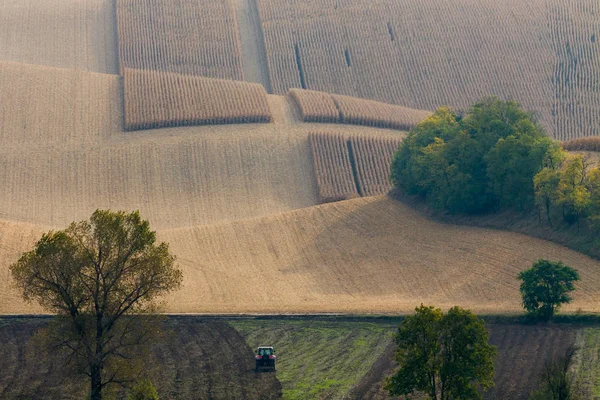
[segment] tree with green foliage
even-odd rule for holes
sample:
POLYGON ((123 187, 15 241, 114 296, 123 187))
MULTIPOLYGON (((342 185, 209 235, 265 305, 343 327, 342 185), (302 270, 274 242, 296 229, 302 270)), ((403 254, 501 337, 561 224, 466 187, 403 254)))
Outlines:
POLYGON ((137 381, 136 371, 140 372, 135 363, 140 354, 140 349, 150 344, 159 327, 152 317, 156 309, 156 298, 180 287, 183 273, 174 266, 174 260, 166 243, 156 244, 156 233, 150 230, 149 222, 141 219, 139 212, 130 213, 96 210, 89 220, 71 224, 67 229, 45 233, 31 251, 25 253, 10 269, 14 280, 26 301, 36 301, 50 312, 56 314, 55 322, 47 336, 52 348, 66 350, 75 367, 90 378, 90 399, 100 400, 104 389, 111 384, 125 385, 137 381))
POLYGON ((468 310, 464 310, 459 307, 453 307, 445 315, 438 309, 422 305, 415 309, 415 314, 404 319, 396 337, 397 348, 396 359, 400 368, 387 380, 386 389, 393 395, 409 395, 417 391, 426 393, 433 400, 469 399, 481 399, 480 389, 486 389, 493 386, 494 362, 497 352, 496 348, 488 344, 488 332, 483 321, 468 310))
POLYGON ((156 388, 153 384, 149 379, 142 379, 132 388, 126 400, 159 400, 158 392, 156 388))
POLYGON ((518 279, 522 282, 520 286, 523 306, 528 313, 533 316, 547 321, 551 320, 562 304, 569 303, 572 299, 569 293, 576 289, 573 283, 580 280, 578 272, 574 269, 565 265, 559 261, 555 262, 541 259, 533 264, 532 268, 518 273, 518 279))
POLYGON ((558 152, 558 144, 548 138, 532 116, 523 111, 516 102, 504 102, 493 96, 475 104, 462 116, 443 106, 412 130, 402 144, 392 160, 390 180, 393 185, 409 194, 418 195, 426 199, 435 209, 458 213, 482 213, 501 208, 513 208, 526 209, 534 205, 533 178, 543 167, 549 153, 558 152))
POLYGON ((557 169, 543 168, 534 178, 534 188, 536 203, 540 208, 544 208, 549 225, 552 226, 552 215, 551 211, 552 207, 559 199, 559 193, 558 189, 561 178, 561 171, 557 169))
POLYGON ((586 186, 588 165, 582 155, 572 155, 566 159, 559 183, 558 188, 559 197, 558 198, 558 204, 562 206, 563 212, 563 217, 567 222, 572 223, 579 222, 580 216, 585 214, 588 209, 591 205, 591 196, 586 186))

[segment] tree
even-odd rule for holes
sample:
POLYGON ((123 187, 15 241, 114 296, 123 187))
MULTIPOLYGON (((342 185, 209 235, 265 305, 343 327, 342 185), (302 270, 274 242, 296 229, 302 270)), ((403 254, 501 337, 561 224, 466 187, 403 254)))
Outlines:
POLYGON ((543 367, 539 389, 532 393, 530 397, 531 400, 575 400, 580 398, 580 389, 575 381, 575 375, 572 370, 572 366, 574 362, 574 358, 578 349, 573 346, 569 346, 563 354, 546 362, 543 367))
POLYGON ((556 262, 540 259, 530 269, 523 271, 518 274, 518 279, 522 281, 520 288, 523 306, 529 314, 540 318, 544 320, 551 320, 556 312, 562 304, 569 303, 572 299, 569 293, 575 289, 574 282, 580 280, 578 272, 574 269, 565 265, 561 261, 556 262))
POLYGON ((566 221, 570 223, 579 222, 579 218, 589 208, 591 198, 588 190, 586 186, 587 176, 587 163, 583 156, 580 155, 568 156, 565 162, 558 189, 559 193, 558 204, 562 205, 563 209, 563 216, 566 221))
POLYGON ((143 379, 135 385, 132 389, 127 398, 127 400, 159 400, 158 392, 152 382, 148 379, 143 379))
POLYGON ((131 375, 131 368, 141 346, 147 345, 158 327, 147 318, 155 311, 157 298, 180 287, 183 273, 174 266, 174 257, 170 254, 167 243, 156 244, 156 233, 150 230, 148 221, 142 220, 138 212, 129 213, 97 210, 88 221, 73 223, 65 230, 47 232, 37 243, 34 249, 26 253, 10 267, 13 278, 27 301, 37 301, 47 310, 58 315, 49 336, 54 348, 65 349, 78 369, 90 378, 90 399, 102 400, 102 391, 107 385, 116 384, 124 385, 135 380, 131 375))
POLYGON ((549 225, 552 226, 551 212, 552 206, 559 200, 559 183, 561 179, 561 171, 557 169, 544 168, 534 177, 534 188, 536 203, 539 207, 544 207, 549 225))
POLYGON ((548 159, 548 154, 558 152, 559 146, 545 135, 543 130, 531 115, 523 111, 517 103, 490 97, 473 105, 463 116, 443 106, 412 130, 399 148, 392 161, 390 180, 393 185, 409 194, 421 196, 438 210, 454 213, 483 213, 502 208, 517 208, 524 210, 534 205, 533 179, 548 159))
POLYGON ((396 337, 397 348, 396 359, 400 368, 387 380, 386 389, 393 395, 409 395, 417 391, 424 392, 433 400, 465 399, 481 399, 479 388, 486 389, 493 386, 494 362, 497 352, 496 348, 488 344, 488 334, 483 321, 469 311, 455 306, 444 315, 439 309, 422 305, 415 309, 415 314, 404 319, 396 337))

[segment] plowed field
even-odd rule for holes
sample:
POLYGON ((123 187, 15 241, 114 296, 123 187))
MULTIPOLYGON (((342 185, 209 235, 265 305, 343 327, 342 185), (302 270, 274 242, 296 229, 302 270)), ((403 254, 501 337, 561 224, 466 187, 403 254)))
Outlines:
MULTIPOLYGON (((274 374, 268 373, 258 374, 253 371, 254 365, 253 352, 238 333, 225 323, 187 320, 183 321, 170 319, 166 325, 172 332, 166 340, 153 346, 151 354, 156 368, 148 368, 147 373, 152 376, 161 398, 188 400, 193 399, 280 399, 281 387, 274 374)), ((55 354, 51 357, 43 356, 29 343, 37 328, 45 326, 45 321, 27 319, 0 320, 0 399, 84 399, 87 386, 86 379, 73 379, 64 369, 63 359, 55 354)))

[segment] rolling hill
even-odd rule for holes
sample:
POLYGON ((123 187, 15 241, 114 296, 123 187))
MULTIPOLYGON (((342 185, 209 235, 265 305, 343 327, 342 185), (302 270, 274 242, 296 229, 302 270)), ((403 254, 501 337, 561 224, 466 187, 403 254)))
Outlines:
MULTIPOLYGON (((579 270, 581 278, 574 302, 564 309, 598 313, 600 301, 600 262, 564 247, 516 233, 442 224, 429 219, 403 204, 384 196, 363 198, 311 207, 264 217, 196 227, 159 230, 159 239, 169 242, 184 273, 183 289, 166 298, 165 311, 172 313, 409 313, 422 302, 446 308, 457 305, 487 314, 521 313, 517 274, 541 257, 562 261, 579 270)), ((1 245, 15 254, 30 245, 34 228, 27 227, 31 233, 1 245)), ((40 311, 16 301, 0 303, 0 313, 27 313, 40 311)), ((4 279, 0 284, 0 292, 6 300, 17 297, 4 279)), ((3 226, 4 238, 19 227, 8 223, 3 226)), ((2 275, 6 275, 10 253, 2 261, 2 275)))

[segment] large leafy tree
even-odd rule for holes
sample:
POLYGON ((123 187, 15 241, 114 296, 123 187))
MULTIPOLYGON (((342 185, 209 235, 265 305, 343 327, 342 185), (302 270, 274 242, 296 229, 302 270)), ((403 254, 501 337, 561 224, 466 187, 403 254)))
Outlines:
POLYGON ((580 277, 576 270, 563 264, 560 260, 556 262, 540 259, 529 269, 518 273, 518 279, 522 281, 520 288, 523 307, 532 315, 540 318, 544 320, 550 320, 562 304, 569 303, 572 299, 570 294, 575 288, 574 282, 579 281, 580 277))
POLYGON ((487 389, 493 385, 494 361, 497 353, 496 348, 488 344, 488 334, 483 321, 469 311, 455 306, 444 315, 440 309, 421 305, 412 316, 406 317, 399 328, 396 340, 398 347, 396 354, 399 369, 388 379, 386 387, 392 395, 410 395, 417 391, 426 393, 431 399, 439 400, 462 399, 481 399, 480 389, 487 389))
POLYGON ((482 213, 502 207, 525 209, 534 205, 533 178, 544 165, 548 153, 558 150, 558 145, 548 138, 532 116, 523 111, 516 102, 505 102, 493 97, 474 104, 463 116, 447 108, 442 107, 410 132, 393 159, 390 179, 393 185, 408 193, 422 196, 437 209, 457 213, 482 213))
POLYGON ((142 220, 138 212, 128 213, 97 210, 89 220, 71 224, 66 230, 47 232, 37 243, 34 249, 24 254, 11 268, 12 277, 21 289, 25 300, 36 301, 49 311, 58 315, 47 337, 53 347, 66 349, 72 361, 79 370, 90 378, 90 396, 92 400, 101 400, 104 387, 116 383, 124 385, 134 379, 132 368, 142 346, 146 345, 156 332, 157 326, 147 319, 155 310, 157 298, 179 287, 182 279, 182 272, 174 266, 174 260, 166 243, 156 243, 156 233, 151 231, 148 221, 142 220))

